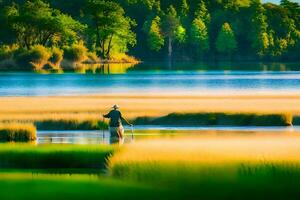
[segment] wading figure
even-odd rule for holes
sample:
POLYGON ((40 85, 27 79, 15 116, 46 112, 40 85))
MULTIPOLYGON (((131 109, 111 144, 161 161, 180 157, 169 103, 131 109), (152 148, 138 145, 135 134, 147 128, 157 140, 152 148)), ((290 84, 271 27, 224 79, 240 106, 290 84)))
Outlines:
POLYGON ((116 143, 123 144, 124 140, 124 129, 122 125, 122 120, 124 120, 128 125, 132 126, 124 117, 123 119, 121 112, 117 109, 119 109, 119 105, 115 105, 111 108, 114 108, 107 114, 102 116, 105 118, 109 118, 110 119, 109 126, 110 138, 110 142, 111 144, 116 143))

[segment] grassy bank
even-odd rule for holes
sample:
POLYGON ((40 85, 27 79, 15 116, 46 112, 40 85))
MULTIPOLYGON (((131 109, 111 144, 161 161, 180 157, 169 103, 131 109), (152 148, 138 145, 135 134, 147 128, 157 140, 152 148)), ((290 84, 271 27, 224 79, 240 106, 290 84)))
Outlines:
POLYGON ((0 164, 0 168, 8 168, 31 169, 88 169, 104 169, 106 163, 106 159, 112 154, 116 147, 110 146, 95 146, 91 145, 87 146, 65 145, 51 145, 39 146, 20 144, 0 144, 0 156, 1 160, 0 164))
POLYGON ((245 113, 241 114, 214 113, 213 113, 174 113, 161 117, 156 118, 146 117, 138 117, 134 122, 135 124, 146 125, 162 125, 179 126, 177 125, 186 126, 245 126, 284 126, 291 125, 291 120, 289 116, 277 114, 271 115, 249 114, 245 113))
POLYGON ((15 123, 3 123, 1 124, 0 125, 0 141, 4 141, 7 142, 11 141, 20 142, 25 142, 32 141, 36 140, 37 136, 36 132, 36 128, 33 124, 15 123))
POLYGON ((204 138, 199 139, 191 138, 187 139, 157 140, 145 141, 133 144, 123 149, 111 158, 109 167, 111 175, 117 178, 145 183, 171 189, 170 198, 201 199, 295 199, 300 198, 300 194, 297 189, 300 185, 300 175, 299 138, 295 137, 279 137, 274 139, 274 136, 266 137, 262 137, 257 139, 249 137, 229 137, 225 136, 224 138, 204 138))

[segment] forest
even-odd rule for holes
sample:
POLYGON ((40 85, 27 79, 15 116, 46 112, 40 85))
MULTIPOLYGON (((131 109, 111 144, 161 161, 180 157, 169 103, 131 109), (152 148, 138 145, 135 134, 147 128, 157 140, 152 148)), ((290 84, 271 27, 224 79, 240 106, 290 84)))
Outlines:
POLYGON ((135 60, 132 56, 143 61, 220 61, 224 60, 241 61, 299 61, 300 43, 300 7, 298 3, 287 0, 281 0, 280 5, 269 3, 263 3, 259 0, 212 0, 208 1, 200 0, 74 0, 70 1, 54 0, 0 0, 0 61, 4 62, 6 66, 13 65, 8 61, 13 59, 15 63, 30 63, 37 68, 40 66, 54 68, 60 65, 63 60, 82 62, 86 61, 95 62, 103 61, 128 62, 135 60))

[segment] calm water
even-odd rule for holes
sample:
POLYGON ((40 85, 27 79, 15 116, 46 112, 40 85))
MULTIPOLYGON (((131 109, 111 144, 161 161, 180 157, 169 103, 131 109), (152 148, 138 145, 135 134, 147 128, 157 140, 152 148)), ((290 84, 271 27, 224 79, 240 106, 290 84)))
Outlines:
POLYGON ((139 66, 114 65, 98 70, 93 70, 93 73, 79 74, 74 73, 56 74, 13 73, 0 73, 0 96, 45 96, 66 95, 115 93, 135 93, 139 92, 152 93, 169 92, 202 94, 207 92, 212 93, 253 92, 295 92, 300 91, 300 71, 291 71, 297 69, 300 64, 296 64, 284 65, 280 64, 258 65, 253 64, 228 66, 224 64, 223 66, 209 67, 210 71, 206 71, 209 66, 187 65, 180 65, 170 68, 164 65, 148 64, 137 65, 139 66))
MULTIPOLYGON (((126 129, 125 134, 125 143, 129 143, 135 141, 157 138, 172 138, 180 136, 201 136, 209 134, 214 137, 218 138, 218 136, 228 135, 232 134, 241 136, 253 135, 251 136, 266 134, 272 134, 276 136, 288 133, 295 133, 300 135, 300 126, 288 127, 212 127, 178 127, 156 126, 137 126, 133 131, 130 129, 126 129)), ((110 144, 110 136, 108 131, 38 131, 38 144, 52 144, 50 143, 59 144, 110 144)))

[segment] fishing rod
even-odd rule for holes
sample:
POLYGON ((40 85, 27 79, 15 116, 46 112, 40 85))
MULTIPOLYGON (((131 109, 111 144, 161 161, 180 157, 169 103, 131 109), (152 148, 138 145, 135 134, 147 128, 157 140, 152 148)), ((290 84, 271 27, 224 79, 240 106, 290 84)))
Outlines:
POLYGON ((131 125, 131 139, 133 142, 134 138, 134 127, 132 123, 131 125))

